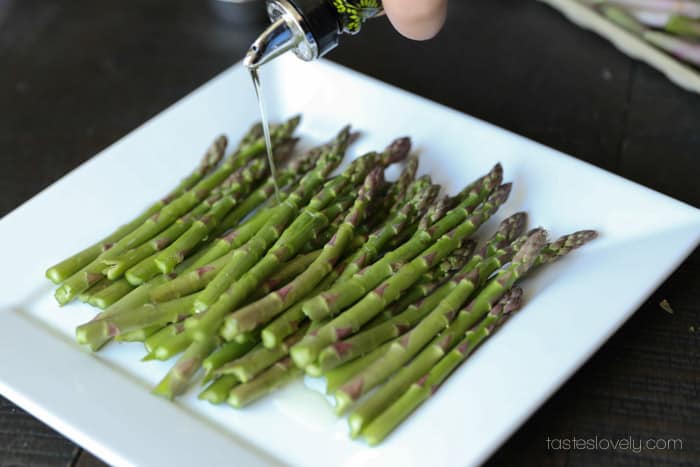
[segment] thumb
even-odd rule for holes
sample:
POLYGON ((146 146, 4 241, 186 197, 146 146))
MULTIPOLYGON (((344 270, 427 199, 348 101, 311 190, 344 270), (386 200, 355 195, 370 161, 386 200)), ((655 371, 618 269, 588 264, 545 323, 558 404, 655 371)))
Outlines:
POLYGON ((384 9, 391 23, 401 34, 410 39, 419 40, 425 40, 430 39, 438 33, 444 24, 447 10, 447 0, 383 0, 384 9))

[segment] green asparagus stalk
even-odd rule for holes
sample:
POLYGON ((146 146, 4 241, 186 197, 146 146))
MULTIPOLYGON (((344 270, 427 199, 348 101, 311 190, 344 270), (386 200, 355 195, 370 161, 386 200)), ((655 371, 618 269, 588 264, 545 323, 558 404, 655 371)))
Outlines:
POLYGON ((91 246, 81 251, 51 267, 46 272, 46 276, 55 283, 61 283, 96 259, 100 254, 109 249, 112 245, 137 228, 171 201, 181 195, 195 185, 218 164, 223 155, 223 151, 218 150, 219 145, 214 145, 207 151, 197 167, 186 177, 166 196, 149 207, 140 215, 128 223, 123 225, 110 235, 91 246))
MULTIPOLYGON (((131 248, 138 246, 158 233, 178 217, 186 212, 195 204, 202 199, 226 177, 232 170, 228 159, 222 166, 182 194, 168 203, 160 210, 147 219, 132 231, 113 244, 90 263, 67 279, 55 292, 55 299, 62 305, 68 303, 80 293, 104 277, 102 273, 104 260, 116 257, 131 248)), ((227 141, 223 136, 217 139, 209 150, 223 154, 227 141)))
POLYGON ((266 369, 281 359, 287 356, 292 345, 299 341, 307 331, 308 325, 298 330, 296 333, 289 337, 280 345, 272 349, 260 345, 245 355, 224 365, 214 372, 216 376, 231 375, 235 375, 240 382, 245 383, 250 381, 266 369))
POLYGON ((386 222, 378 230, 371 234, 359 250, 355 252, 337 282, 342 282, 349 279, 367 265, 372 263, 379 255, 390 239, 394 238, 410 224, 416 217, 420 216, 435 198, 440 188, 438 185, 432 185, 427 179, 419 179, 412 184, 414 196, 404 204, 400 210, 386 222))
MULTIPOLYGON (((289 188, 296 186, 304 175, 313 168, 318 158, 332 146, 328 143, 312 149, 301 156, 294 158, 278 172, 277 179, 269 177, 267 181, 259 187, 228 215, 224 219, 213 231, 212 236, 219 237, 236 226, 246 216, 257 208, 269 207, 287 197, 289 188), (280 199, 274 197, 276 184, 284 188, 280 190, 280 199)), ((357 133, 351 133, 348 138, 348 145, 356 140, 357 133)))
MULTIPOLYGON (((319 355, 320 370, 326 372, 364 353, 370 352, 385 342, 398 337, 412 329, 416 324, 440 305, 444 307, 442 314, 448 314, 459 303, 463 302, 482 284, 484 280, 510 260, 524 242, 525 238, 517 239, 508 247, 492 251, 491 246, 503 247, 503 243, 500 239, 505 237, 508 241, 513 236, 521 232, 524 226, 522 222, 512 223, 513 216, 502 223, 498 231, 486 245, 456 274, 446 283, 425 298, 413 304, 396 316, 382 323, 368 329, 348 339, 339 341, 325 348, 319 355), (442 303, 450 295, 450 300, 442 303)), ((520 220, 524 221, 524 216, 516 215, 520 220)))
MULTIPOLYGON (((217 300, 217 301, 204 312, 193 317, 185 323, 194 334, 195 338, 199 339, 217 330, 230 310, 234 309, 253 293, 256 287, 279 268, 282 262, 286 261, 295 255, 307 241, 312 232, 327 225, 328 220, 322 212, 305 210, 283 233, 261 260, 256 263, 257 255, 250 262, 246 272, 239 277, 217 300), (305 220, 303 214, 308 215, 308 220, 305 220)), ((201 303, 198 298, 195 302, 195 306, 201 303)), ((242 260, 239 264, 245 265, 247 263, 242 260)))
MULTIPOLYGON (((297 213, 300 207, 322 183, 324 179, 332 169, 336 167, 344 154, 350 132, 346 126, 336 137, 335 144, 331 150, 321 155, 315 168, 303 177, 298 188, 283 202, 274 208, 265 216, 266 220, 261 229, 241 248, 235 250, 232 259, 216 276, 199 295, 195 305, 199 311, 203 311, 212 306, 233 282, 237 280, 256 263, 272 243, 276 241, 287 227, 297 213)), ((224 312, 222 303, 219 313, 225 313, 234 307, 230 302, 224 312)))
MULTIPOLYGON (((441 358, 437 364, 421 377, 415 380, 411 386, 384 410, 369 410, 374 396, 354 412, 348 419, 351 426, 351 434, 355 436, 361 432, 370 445, 377 445, 417 408, 424 402, 431 397, 444 381, 471 353, 512 315, 521 307, 522 290, 516 287, 503 297, 477 326, 466 333, 465 337, 446 355, 441 358)), ((441 356, 445 352, 440 346, 431 350, 441 356)), ((401 372, 409 371, 406 366, 401 372)), ((389 385, 395 380, 391 379, 389 385)))
POLYGON ((321 254, 322 250, 317 249, 312 251, 298 255, 289 261, 277 272, 268 278, 261 286, 259 290, 256 294, 260 298, 272 292, 278 288, 286 284, 305 271, 321 254))
POLYGON ((198 398, 201 400, 205 400, 213 404, 221 404, 227 400, 231 391, 239 382, 235 376, 227 375, 218 378, 214 381, 203 391, 199 394, 198 398))
POLYGON ((153 390, 153 393, 172 400, 175 397, 185 392, 190 381, 195 372, 199 369, 201 363, 215 348, 217 344, 217 340, 214 336, 207 339, 193 342, 168 373, 153 390))
POLYGON ((337 412, 342 413, 362 396, 386 379, 420 351, 429 341, 452 322, 449 332, 464 332, 487 313, 498 300, 533 266, 538 255, 546 243, 546 232, 537 229, 528 239, 513 259, 512 264, 485 285, 481 291, 463 311, 455 322, 452 321, 460 308, 473 292, 474 287, 456 288, 425 318, 413 329, 394 341, 382 358, 372 364, 341 387, 335 394, 337 412))
POLYGON ((172 272, 176 266, 182 262, 186 257, 213 229, 236 204, 242 194, 246 194, 250 188, 267 170, 265 161, 259 159, 254 161, 241 172, 236 172, 231 187, 227 189, 228 194, 214 203, 208 213, 196 220, 187 231, 174 242, 155 256, 154 261, 160 271, 166 274, 172 272))
POLYGON ((183 333, 184 329, 184 324, 180 322, 174 323, 164 327, 144 340, 144 345, 148 353, 154 352, 157 347, 177 335, 183 333))
MULTIPOLYGON (((179 354, 187 351, 194 342, 189 333, 185 332, 183 323, 175 323, 168 326, 173 326, 175 333, 169 330, 153 348, 143 360, 149 360, 154 359, 162 361, 166 361, 179 354)), ((199 367, 192 369, 193 374, 199 367)), ((161 332, 165 332, 166 327, 164 330, 160 331, 156 335, 161 332)))
MULTIPOLYGON (((126 252, 117 258, 106 262, 103 272, 107 277, 113 280, 117 280, 133 267, 144 262, 148 262, 155 253, 164 249, 183 234, 191 226, 195 219, 206 213, 210 207, 213 199, 219 199, 217 195, 204 202, 188 213, 178 219, 166 229, 150 241, 126 252)), ((146 280, 132 281, 129 282, 134 286, 140 285, 146 280)))
POLYGON ((145 342, 146 339, 157 332, 161 330, 164 326, 160 325, 154 325, 140 328, 127 332, 115 336, 115 340, 119 342, 145 342))
POLYGON ((84 303, 89 303, 93 296, 112 285, 114 282, 106 278, 101 280, 82 293, 77 296, 78 300, 84 303))
POLYGON ((463 222, 439 239, 409 263, 399 269, 394 275, 387 279, 349 309, 319 329, 315 335, 307 337, 293 348, 291 353, 296 364, 303 368, 314 362, 323 348, 349 335, 355 334, 359 328, 379 313, 389 304, 398 299, 402 291, 409 287, 428 270, 454 250, 484 222, 507 200, 512 186, 507 183, 494 191, 492 195, 463 222))
POLYGON ((246 354, 258 344, 259 340, 259 336, 248 335, 243 342, 227 342, 222 345, 214 352, 202 362, 202 366, 205 372, 205 382, 213 376, 215 371, 226 364, 240 358, 246 354))
POLYGON ((87 302, 91 305, 101 309, 105 309, 115 303, 134 289, 134 287, 125 280, 127 279, 121 279, 111 282, 109 286, 91 295, 87 302))
MULTIPOLYGON (((261 282, 279 268, 281 262, 286 261, 295 255, 316 228, 322 227, 329 220, 318 210, 326 204, 317 201, 324 196, 328 203, 334 198, 326 192, 335 185, 327 183, 312 199, 302 213, 282 234, 265 256, 244 274, 205 312, 191 318, 185 322, 186 328, 196 340, 193 345, 199 340, 205 341, 219 328, 228 310, 233 309, 245 300, 261 282)), ((302 180, 300 188, 279 205, 293 213, 297 211, 297 200, 302 199, 309 185, 308 180, 319 180, 313 184, 319 184, 340 158, 338 154, 344 151, 344 147, 336 147, 328 154, 335 155, 330 158, 330 162, 321 162, 317 165, 319 173, 315 175, 308 174, 302 180)), ((253 260, 258 259, 256 253, 253 260)), ((272 225, 279 225, 276 221, 272 225)))
POLYGON ((336 263, 346 250, 348 245, 353 238, 354 230, 364 218, 366 208, 371 201, 378 186, 383 180, 383 168, 377 167, 368 174, 351 210, 347 214, 331 240, 325 245, 321 254, 306 270, 285 286, 267 295, 263 298, 234 312, 226 318, 224 328, 222 332, 225 338, 229 339, 242 332, 248 332, 268 322, 305 296, 332 270, 336 263))
POLYGON ((82 329, 94 335, 96 332, 88 329, 97 327, 102 328, 106 338, 114 337, 124 333, 129 332, 146 327, 157 325, 163 326, 169 323, 182 321, 194 312, 193 303, 194 305, 195 295, 191 295, 167 302, 158 304, 147 303, 137 308, 125 311, 121 313, 94 320, 81 326, 82 329))
MULTIPOLYGON (((483 201, 500 182, 502 178, 502 167, 498 164, 491 172, 474 183, 462 202, 434 224, 421 226, 411 239, 400 247, 387 254, 367 268, 312 299, 305 302, 303 312, 313 320, 318 320, 334 315, 363 296, 385 279, 395 272, 395 266, 413 258, 440 237, 460 223, 470 214, 471 210, 483 201)), ((431 217, 435 212, 432 208, 425 216, 431 217)))
POLYGON ((195 216, 178 230, 177 234, 167 242, 155 243, 152 254, 126 271, 126 277, 129 282, 135 285, 141 284, 163 272, 168 273, 188 256, 190 252, 194 250, 212 227, 216 225, 224 214, 229 211, 237 202, 238 197, 246 192, 251 184, 266 170, 266 161, 262 159, 255 159, 247 166, 242 167, 235 172, 223 183, 224 187, 221 191, 202 204, 205 212, 194 210, 195 216), (161 267, 167 263, 167 267, 163 266, 168 271, 164 271, 161 267))
POLYGON ((327 372, 323 375, 326 381, 326 394, 333 394, 342 386, 356 375, 360 373, 374 362, 384 355, 389 348, 392 342, 390 341, 380 346, 363 356, 327 372))
POLYGON ((296 367, 288 356, 276 363, 250 382, 236 386, 231 390, 227 403, 234 407, 240 408, 249 404, 269 393, 274 391, 284 386, 295 379, 301 374, 301 370, 296 367))
MULTIPOLYGON (((261 282, 279 268, 280 263, 294 256, 308 240, 314 229, 324 227, 330 221, 320 210, 332 201, 339 191, 352 182, 354 177, 365 177, 373 165, 367 163, 372 159, 363 157, 354 161, 344 173, 350 175, 336 177, 325 184, 321 190, 309 201, 308 205, 282 234, 265 256, 236 281, 207 311, 191 318, 185 322, 186 327, 196 340, 204 340, 218 329, 229 310, 234 309, 246 299, 261 282)), ((384 164, 393 163, 392 158, 381 155, 375 159, 376 163, 384 164)), ((291 194, 280 207, 295 199, 291 194)), ((292 202, 291 207, 292 213, 298 209, 292 202)), ((325 177, 326 173, 319 177, 319 181, 325 177)), ((340 152, 336 148, 331 152, 340 152)))
MULTIPOLYGON (((264 328, 261 333, 263 344, 266 348, 275 348, 287 337, 294 333, 308 319, 302 310, 303 301, 299 301, 276 318, 264 328)), ((306 298, 314 296, 328 289, 340 274, 339 267, 337 267, 328 275, 308 294, 306 298)))

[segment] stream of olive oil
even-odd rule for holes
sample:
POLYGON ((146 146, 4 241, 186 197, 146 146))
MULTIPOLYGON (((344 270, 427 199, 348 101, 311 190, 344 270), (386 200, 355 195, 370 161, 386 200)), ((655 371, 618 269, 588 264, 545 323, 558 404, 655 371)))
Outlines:
POLYGON ((263 98, 260 79, 257 68, 250 68, 249 70, 254 86, 258 104, 263 132, 266 145, 267 155, 270 173, 274 184, 277 201, 280 199, 279 187, 277 182, 276 167, 273 155, 269 124, 263 98))

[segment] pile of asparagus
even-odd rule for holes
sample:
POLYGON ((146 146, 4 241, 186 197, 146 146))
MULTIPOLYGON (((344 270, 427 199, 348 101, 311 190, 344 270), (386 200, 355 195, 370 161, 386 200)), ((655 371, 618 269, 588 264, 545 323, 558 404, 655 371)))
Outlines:
POLYGON ((697 0, 578 0, 594 8, 603 16, 658 48, 683 61, 700 68, 700 4, 697 0))
POLYGON ((357 135, 345 127, 329 142, 295 156, 297 117, 271 128, 275 160, 282 166, 278 172, 279 196, 269 174, 260 124, 253 126, 232 153, 224 159, 226 137, 218 137, 199 164, 171 193, 103 240, 48 269, 46 277, 59 284, 55 297, 62 306, 76 298, 103 309, 90 321, 76 328, 77 341, 96 351, 111 340, 144 342, 148 359, 166 360, 180 356, 153 392, 171 399, 185 392, 200 375, 206 385, 199 398, 240 408, 305 374, 324 378, 339 415, 351 411, 348 419, 352 436, 362 435, 371 445, 379 442, 425 401, 462 361, 522 306, 522 291, 515 283, 540 266, 555 261, 596 236, 594 231, 579 231, 551 243, 541 227, 526 232, 527 215, 521 212, 506 218, 492 236, 479 245, 473 234, 507 201, 511 188, 498 165, 453 196, 439 197, 440 187, 427 176, 416 177, 418 158, 410 153, 410 139, 401 137, 379 152, 371 152, 354 159, 337 175, 332 175, 357 135), (402 164, 400 176, 391 183, 383 175, 392 164, 402 164))

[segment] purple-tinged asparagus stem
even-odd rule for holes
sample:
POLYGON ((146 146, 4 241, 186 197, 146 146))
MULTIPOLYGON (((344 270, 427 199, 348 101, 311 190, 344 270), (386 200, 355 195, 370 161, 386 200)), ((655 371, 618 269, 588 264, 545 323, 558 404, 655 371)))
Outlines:
POLYGON ((414 283, 427 271, 457 248, 485 222, 507 199, 511 190, 511 184, 506 184, 496 189, 490 197, 465 220, 438 239, 409 263, 403 266, 394 274, 344 312, 319 329, 314 335, 309 335, 293 348, 291 354, 296 364, 303 368, 313 363, 323 348, 348 336, 354 334, 366 323, 382 311, 386 306, 399 298, 401 293, 414 283))
POLYGON ((247 335, 245 339, 240 342, 226 342, 202 362, 202 366, 205 372, 204 383, 214 376, 214 371, 225 365, 245 355, 259 343, 259 336, 253 335, 247 335))
POLYGON ((383 180, 383 168, 377 167, 366 176, 365 181, 352 207, 331 240, 325 245, 321 254, 306 270, 285 286, 267 295, 263 298, 234 312, 227 317, 222 332, 225 338, 230 339, 239 333, 250 331, 268 322, 308 294, 333 268, 345 251, 354 234, 354 230, 364 218, 366 208, 371 201, 376 189, 383 180))
POLYGON ((185 392, 193 375, 199 368, 202 362, 215 348, 217 344, 217 339, 213 337, 209 339, 193 342, 168 373, 153 390, 154 394, 167 398, 171 400, 185 392))
POLYGON ((249 404, 269 393, 274 391, 284 386, 299 376, 302 372, 294 364, 288 356, 273 365, 254 379, 247 383, 236 386, 231 390, 227 403, 236 408, 240 408, 249 404))
MULTIPOLYGON (((441 305, 445 310, 439 312, 446 316, 467 299, 494 272, 510 261, 525 241, 526 237, 518 238, 505 248, 491 251, 490 244, 502 246, 498 240, 500 236, 496 234, 480 251, 487 257, 482 257, 479 252, 473 256, 474 261, 470 261, 446 283, 441 286, 425 298, 408 307, 404 311, 382 323, 363 331, 348 339, 343 340, 325 348, 319 355, 319 364, 322 371, 326 372, 365 353, 372 351, 383 343, 396 338, 408 332, 427 315, 441 305), (442 303, 449 295, 451 300, 442 303)), ((521 228, 515 228, 512 233, 520 232, 521 228)))
POLYGON ((520 278, 531 269, 546 242, 546 232, 539 230, 531 235, 514 258, 511 264, 483 287, 479 293, 459 315, 453 323, 454 317, 470 294, 465 296, 455 290, 413 329, 394 341, 382 358, 373 363, 342 386, 335 394, 337 412, 342 413, 362 396, 375 387, 399 369, 413 357, 418 354, 425 345, 452 322, 449 333, 456 332, 462 334, 477 321, 482 318, 513 285, 520 278))
POLYGON ((267 348, 261 345, 241 357, 222 366, 213 373, 217 376, 230 375, 235 375, 240 382, 245 383, 250 381, 266 369, 284 357, 288 356, 290 347, 300 340, 307 331, 308 324, 301 328, 295 333, 287 338, 282 344, 272 349, 267 348))
POLYGON ((194 171, 186 177, 166 196, 149 207, 139 216, 130 222, 118 228, 115 232, 93 245, 49 268, 46 272, 46 276, 55 283, 62 282, 86 266, 123 237, 137 228, 171 201, 177 198, 196 184, 219 163, 223 155, 223 151, 219 151, 217 146, 212 146, 207 151, 194 171))
POLYGON ((341 282, 351 277, 376 259, 389 241, 400 233, 424 211, 436 197, 440 186, 432 185, 428 179, 418 179, 411 186, 415 192, 414 196, 410 199, 376 231, 371 234, 361 248, 352 255, 346 268, 337 280, 341 282))
MULTIPOLYGON (((319 320, 336 314, 366 294, 371 289, 395 272, 394 266, 400 264, 413 258, 440 237, 460 223, 481 203, 502 180, 502 167, 498 164, 491 172, 474 183, 472 187, 459 205, 442 216, 439 221, 423 223, 410 240, 395 250, 388 253, 369 267, 334 286, 329 290, 305 302, 303 312, 313 320, 319 320)), ((433 218, 436 214, 436 210, 430 209, 423 218, 433 218)))
POLYGON ((361 433, 371 446, 378 444, 419 406, 434 394, 447 377, 482 343, 514 313, 522 306, 522 290, 515 287, 499 301, 479 324, 467 332, 464 338, 447 354, 445 349, 439 346, 429 347, 430 353, 425 352, 426 357, 433 353, 439 360, 436 365, 422 369, 418 359, 414 360, 408 367, 404 367, 397 376, 413 379, 413 384, 395 400, 382 400, 382 392, 392 392, 390 385, 395 384, 393 378, 358 408, 349 418, 352 437, 361 433), (383 406, 374 406, 378 403, 383 403, 383 406), (417 372, 419 377, 414 377, 417 372), (423 376, 419 375, 422 370, 423 376))
POLYGON ((157 325, 163 326, 169 323, 181 321, 193 314, 194 294, 171 301, 159 304, 147 303, 139 307, 106 317, 90 321, 80 326, 79 330, 96 336, 99 332, 92 329, 101 329, 105 339, 146 327, 157 325))

